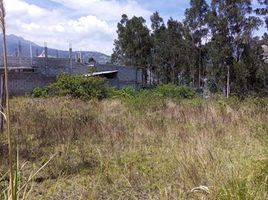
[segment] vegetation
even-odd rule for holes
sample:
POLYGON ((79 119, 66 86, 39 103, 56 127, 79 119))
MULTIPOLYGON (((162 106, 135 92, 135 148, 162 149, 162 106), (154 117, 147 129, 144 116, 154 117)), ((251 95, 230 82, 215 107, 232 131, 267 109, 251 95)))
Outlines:
MULTIPOLYGON (((261 45, 268 41, 267 32, 260 38, 252 36, 253 31, 258 29, 263 22, 267 24, 267 0, 258 0, 260 7, 253 11, 252 0, 222 1, 212 0, 210 5, 204 0, 190 0, 191 7, 185 11, 185 18, 182 23, 170 18, 166 25, 157 12, 152 15, 152 32, 146 27, 144 18, 134 16, 131 20, 124 14, 118 26, 118 37, 112 58, 113 62, 142 66, 144 84, 148 83, 147 69, 155 73, 157 86, 149 90, 136 90, 130 87, 119 90, 107 87, 104 79, 91 77, 62 75, 58 77, 57 81, 46 88, 36 88, 33 93, 34 98, 25 97, 12 99, 9 107, 7 63, 5 58, 5 84, 6 106, 1 112, 7 123, 6 134, 0 135, 0 199, 16 200, 21 199, 163 199, 217 199, 221 200, 246 199, 259 200, 268 199, 268 98, 249 97, 250 94, 264 96, 268 94, 267 77, 268 69, 261 55, 261 45), (218 95, 206 100, 197 95, 191 88, 204 88, 206 83, 216 86, 215 92, 225 89, 227 98, 230 92, 245 99, 232 96, 228 99, 218 95)), ((4 9, 3 0, 0 0, 0 15, 1 27, 5 36, 4 9)))
POLYGON ((217 91, 224 91, 225 95, 233 94, 241 96, 253 95, 264 96, 268 94, 268 64, 264 62, 262 54, 262 45, 268 43, 268 36, 267 32, 261 37, 256 37, 253 33, 265 24, 267 29, 267 19, 268 7, 267 0, 260 0, 253 6, 253 0, 238 0, 234 1, 224 0, 221 1, 213 0, 209 2, 205 0, 190 0, 190 8, 186 9, 184 21, 180 22, 171 18, 165 23, 162 17, 156 11, 151 17, 151 31, 146 25, 145 20, 141 17, 134 17, 130 19, 125 15, 122 16, 122 20, 118 23, 118 38, 114 41, 115 48, 111 59, 115 63, 140 66, 144 68, 144 80, 147 80, 147 70, 153 72, 157 77, 154 84, 163 83, 170 83, 184 85, 200 89, 204 88, 207 82, 216 86, 217 91))
MULTIPOLYGON (((28 199, 168 199, 267 199, 268 175, 267 155, 268 139, 267 135, 268 129, 267 123, 268 99, 248 98, 242 101, 235 98, 226 99, 221 96, 207 101, 197 97, 189 100, 173 97, 161 97, 161 87, 156 92, 148 91, 135 92, 129 88, 119 92, 130 94, 100 101, 92 100, 88 102, 68 97, 36 98, 16 98, 11 100, 11 118, 14 140, 18 145, 19 156, 22 170, 20 170, 20 183, 23 185, 33 171, 44 164, 56 152, 56 157, 32 179, 26 191, 30 191, 28 199), (209 190, 194 188, 200 186, 209 190)), ((1 135, 0 152, 1 163, 0 172, 1 176, 0 187, 1 191, 6 188, 7 180, 5 173, 8 167, 7 156, 7 140, 6 135, 1 135)))
POLYGON ((118 97, 129 97, 148 96, 155 95, 159 97, 175 98, 192 98, 195 96, 195 92, 191 89, 187 87, 180 87, 174 84, 159 85, 154 88, 155 89, 145 90, 142 89, 138 90, 132 87, 127 87, 120 90, 106 86, 105 79, 97 77, 74 76, 68 75, 60 75, 55 83, 50 84, 48 87, 43 88, 37 87, 33 89, 32 96, 38 98, 42 97, 45 98, 51 96, 68 96, 76 98, 79 98, 83 100, 98 99, 118 97))
POLYGON ((56 82, 51 84, 47 87, 46 88, 42 88, 38 87, 34 89, 32 93, 33 97, 38 97, 59 96, 70 96, 76 98, 80 98, 84 100, 89 100, 93 98, 100 99, 105 98, 107 95, 107 86, 105 80, 105 79, 97 77, 86 77, 82 75, 80 75, 74 76, 70 75, 63 74, 58 77, 56 82))

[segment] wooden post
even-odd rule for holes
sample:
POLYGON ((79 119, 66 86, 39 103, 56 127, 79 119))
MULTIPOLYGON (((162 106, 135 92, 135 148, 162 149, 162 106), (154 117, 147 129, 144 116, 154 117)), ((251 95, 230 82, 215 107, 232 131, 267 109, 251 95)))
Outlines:
MULTIPOLYGON (((4 113, 5 101, 5 94, 4 89, 5 91, 4 80, 4 74, 1 74, 0 77, 0 111, 4 113)), ((1 113, 0 118, 0 133, 3 133, 4 129, 4 117, 1 113)))
POLYGON ((6 33, 5 22, 5 11, 4 4, 3 0, 0 0, 0 22, 2 31, 3 43, 3 47, 4 67, 4 74, 5 100, 5 109, 6 127, 8 140, 9 150, 9 188, 10 190, 8 195, 8 199, 15 199, 16 194, 15 193, 13 182, 14 178, 13 169, 13 158, 12 153, 13 148, 12 145, 12 138, 10 126, 10 114, 9 99, 9 95, 8 76, 7 55, 6 33))

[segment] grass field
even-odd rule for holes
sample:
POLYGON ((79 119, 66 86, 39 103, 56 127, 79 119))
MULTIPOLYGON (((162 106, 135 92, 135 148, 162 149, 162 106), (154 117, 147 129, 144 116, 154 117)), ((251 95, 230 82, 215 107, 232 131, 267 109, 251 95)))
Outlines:
MULTIPOLYGON (((30 175, 47 161, 52 154, 57 153, 50 163, 30 182, 27 190, 31 191, 28 199, 49 199, 54 200, 73 199, 184 199, 261 200, 268 199, 268 99, 246 99, 242 101, 235 99, 226 100, 221 98, 206 101, 198 98, 190 100, 181 100, 146 96, 133 98, 115 98, 104 100, 86 101, 64 97, 38 99, 24 98, 15 98, 11 100, 12 118, 12 130, 18 145, 20 169, 20 184, 24 183, 30 175), (207 186, 208 190, 200 188, 192 189, 201 186, 207 186)), ((5 174, 7 170, 7 144, 5 135, 1 135, 0 148, 0 191, 6 190, 8 180, 5 174)), ((2 192, 0 199, 4 197, 2 192)))

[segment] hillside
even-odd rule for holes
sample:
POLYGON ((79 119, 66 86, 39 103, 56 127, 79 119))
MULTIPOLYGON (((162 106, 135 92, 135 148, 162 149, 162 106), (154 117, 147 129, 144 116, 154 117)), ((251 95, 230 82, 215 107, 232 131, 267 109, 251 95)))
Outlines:
MULTIPOLYGON (((7 43, 8 55, 12 55, 14 56, 19 43, 21 44, 22 56, 29 57, 30 57, 30 43, 32 43, 32 47, 33 55, 35 56, 41 54, 44 48, 44 47, 38 45, 21 37, 14 35, 8 35, 7 38, 7 43)), ((87 60, 92 57, 93 58, 98 62, 102 64, 104 64, 108 62, 110 62, 110 56, 104 54, 99 52, 91 51, 82 51, 83 57, 87 60)), ((64 58, 68 58, 69 54, 68 50, 64 51, 50 48, 48 48, 48 52, 49 56, 56 57, 56 56, 58 52, 58 56, 64 58)), ((0 48, 0 53, 2 56, 2 48, 0 48)), ((0 43, 2 43, 2 37, 0 37, 0 43)), ((75 52, 73 53, 77 53, 79 52, 75 52)))

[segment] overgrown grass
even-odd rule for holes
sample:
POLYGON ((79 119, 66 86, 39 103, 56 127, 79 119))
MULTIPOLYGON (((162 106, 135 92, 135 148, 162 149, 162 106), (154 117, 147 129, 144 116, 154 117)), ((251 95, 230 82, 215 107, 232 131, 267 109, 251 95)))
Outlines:
MULTIPOLYGON (((52 154, 57 153, 56 158, 34 178, 30 199, 160 199, 257 199, 262 200, 268 198, 268 139, 268 99, 255 99, 250 98, 243 101, 232 98, 228 100, 220 97, 206 101, 197 97, 193 99, 185 99, 162 96, 154 92, 143 91, 138 93, 134 91, 119 91, 125 93, 110 99, 85 101, 68 97, 40 98, 36 99, 24 98, 16 98, 12 100, 12 128, 19 146, 20 158, 36 167, 41 166, 52 154), (209 187, 209 194, 202 192, 191 193, 191 189, 200 185, 209 187)), ((4 174, 7 165, 6 158, 6 137, 1 135, 0 151, 1 165, 0 174, 4 174)), ((26 167, 21 175, 22 179, 30 175, 32 167, 26 167)), ((4 175, 0 182, 0 190, 6 185, 6 179, 4 175)))

